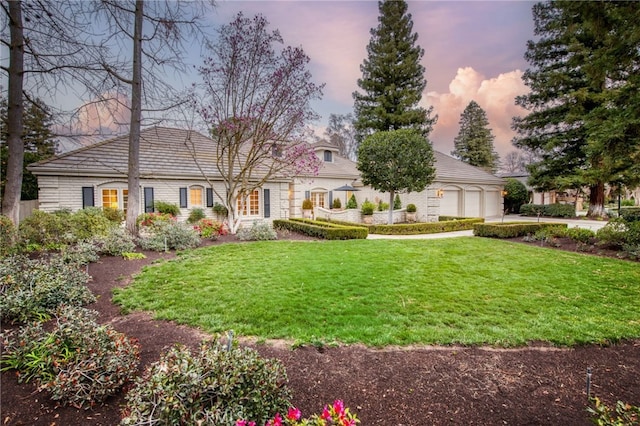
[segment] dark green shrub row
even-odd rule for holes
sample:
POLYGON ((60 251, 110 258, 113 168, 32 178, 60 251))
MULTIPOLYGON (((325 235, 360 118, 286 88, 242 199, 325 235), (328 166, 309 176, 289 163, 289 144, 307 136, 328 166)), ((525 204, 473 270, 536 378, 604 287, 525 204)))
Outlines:
POLYGON ((467 219, 455 220, 436 222, 424 222, 408 224, 378 225, 369 225, 369 232, 372 234, 395 235, 408 235, 427 234, 449 232, 468 230, 473 229, 474 224, 485 222, 483 218, 469 218, 467 219))
POLYGON ((132 380, 136 374, 139 360, 139 347, 136 342, 106 325, 101 326, 96 323, 97 312, 75 307, 61 307, 56 313, 56 320, 51 331, 46 331, 41 323, 32 323, 7 334, 4 341, 5 351, 2 357, 2 371, 13 369, 18 370, 18 382, 28 382, 33 380, 41 387, 50 391, 52 399, 79 407, 88 407, 115 393, 126 383, 132 380))
POLYGON ((360 226, 347 226, 334 223, 304 219, 293 218, 288 220, 274 220, 273 223, 274 228, 297 232, 314 237, 330 240, 361 239, 366 239, 368 234, 367 228, 360 226))
POLYGON ((32 260, 24 256, 11 256, 0 260, 0 319, 5 320, 22 322, 35 319, 40 320, 45 319, 62 304, 80 306, 95 301, 95 297, 86 286, 90 276, 75 263, 67 263, 61 255, 55 255, 47 259, 32 260))
POLYGON ((286 385, 287 381, 286 371, 280 360, 262 358, 255 350, 224 345, 217 341, 202 344, 199 353, 192 354, 190 350, 182 346, 175 346, 162 356, 160 360, 148 367, 143 376, 137 379, 135 384, 126 396, 127 403, 124 409, 121 425, 148 425, 152 424, 173 425, 235 425, 238 419, 249 418, 262 426, 277 413, 286 412, 291 395, 286 385))
POLYGON ((535 233, 543 229, 554 228, 566 228, 568 224, 545 222, 538 222, 534 223, 530 222, 510 222, 506 223, 489 223, 475 224, 473 227, 474 235, 482 237, 503 238, 509 238, 520 237, 535 233))
POLYGON ((445 221, 453 221, 469 219, 474 219, 472 218, 465 217, 449 216, 442 216, 442 215, 438 217, 438 221, 442 222, 445 221))
POLYGON ((619 212, 620 217, 624 219, 629 222, 636 222, 640 221, 640 207, 629 207, 627 208, 621 208, 619 212))
POLYGON ((524 216, 535 216, 558 217, 576 217, 575 208, 574 204, 559 204, 554 204, 543 205, 529 204, 523 204, 520 208, 520 214, 524 216))

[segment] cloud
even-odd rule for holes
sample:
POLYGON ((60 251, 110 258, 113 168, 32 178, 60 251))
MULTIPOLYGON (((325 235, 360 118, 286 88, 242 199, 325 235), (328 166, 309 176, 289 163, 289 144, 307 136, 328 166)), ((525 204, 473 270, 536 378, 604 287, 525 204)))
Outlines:
POLYGON ((102 97, 104 99, 86 103, 79 108, 73 123, 74 132, 83 135, 93 135, 97 134, 104 135, 122 134, 124 132, 128 131, 130 118, 129 100, 127 96, 120 94, 111 95, 107 94, 102 97))
POLYGON ((515 97, 527 93, 528 89, 522 80, 522 71, 516 70, 500 74, 496 77, 488 79, 471 67, 458 68, 455 78, 450 82, 447 93, 429 92, 423 99, 423 104, 434 107, 434 111, 438 116, 438 120, 431 135, 435 149, 448 154, 453 150, 453 139, 458 135, 460 116, 471 100, 475 100, 486 113, 490 127, 495 137, 494 146, 497 152, 502 156, 514 149, 511 144, 511 140, 515 134, 511 129, 512 117, 526 114, 525 110, 515 105, 515 97))

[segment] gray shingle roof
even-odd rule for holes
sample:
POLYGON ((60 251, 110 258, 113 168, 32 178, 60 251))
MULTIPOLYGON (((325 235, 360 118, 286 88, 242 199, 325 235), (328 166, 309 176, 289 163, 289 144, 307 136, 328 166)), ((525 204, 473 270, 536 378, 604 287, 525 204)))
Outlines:
POLYGON ((491 184, 500 185, 504 184, 504 180, 482 169, 472 166, 438 151, 434 151, 436 171, 436 180, 442 182, 449 183, 447 182, 474 183, 491 184))

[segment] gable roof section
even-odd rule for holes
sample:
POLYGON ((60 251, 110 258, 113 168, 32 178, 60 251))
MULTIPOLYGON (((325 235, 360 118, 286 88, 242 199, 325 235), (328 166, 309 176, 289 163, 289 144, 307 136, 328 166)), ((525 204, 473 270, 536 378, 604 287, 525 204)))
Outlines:
POLYGON ((434 151, 435 164, 436 170, 436 176, 435 180, 444 183, 474 183, 483 184, 504 185, 504 180, 482 169, 475 167, 449 156, 438 151, 434 151))

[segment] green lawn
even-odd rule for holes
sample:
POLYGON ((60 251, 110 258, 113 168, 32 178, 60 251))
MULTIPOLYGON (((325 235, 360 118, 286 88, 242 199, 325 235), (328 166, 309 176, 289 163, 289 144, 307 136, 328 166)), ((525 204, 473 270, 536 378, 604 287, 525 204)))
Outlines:
POLYGON ((454 238, 435 240, 367 240, 302 242, 278 241, 220 245, 186 252, 177 259, 146 268, 129 287, 117 291, 114 298, 127 310, 150 310, 159 318, 194 325, 210 332, 219 332, 232 329, 237 334, 262 338, 284 338, 302 343, 359 342, 373 346, 420 344, 487 344, 505 346, 524 345, 531 341, 545 341, 561 345, 606 342, 640 337, 640 264, 528 246, 483 238, 454 238))

